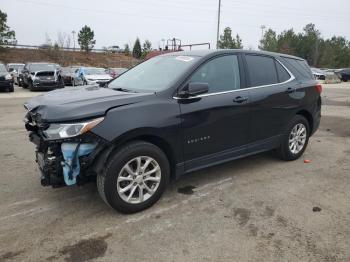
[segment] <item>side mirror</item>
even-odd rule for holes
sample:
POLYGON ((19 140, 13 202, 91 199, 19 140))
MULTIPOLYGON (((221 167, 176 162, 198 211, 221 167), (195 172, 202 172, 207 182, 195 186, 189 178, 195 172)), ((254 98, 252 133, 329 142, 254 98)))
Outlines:
POLYGON ((209 85, 208 83, 198 82, 190 82, 185 88, 179 92, 179 97, 184 98, 194 97, 208 92, 209 90, 209 85))

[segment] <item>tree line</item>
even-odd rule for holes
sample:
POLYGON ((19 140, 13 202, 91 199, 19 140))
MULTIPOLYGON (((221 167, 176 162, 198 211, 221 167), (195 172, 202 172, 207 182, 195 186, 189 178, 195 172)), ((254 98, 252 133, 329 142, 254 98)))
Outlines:
MULTIPOLYGON (((306 25, 301 33, 295 33, 293 29, 284 30, 284 31, 278 34, 271 28, 265 31, 259 45, 260 50, 283 53, 300 57, 306 59, 310 66, 322 68, 339 68, 350 67, 350 42, 345 37, 339 36, 334 36, 329 39, 324 39, 319 31, 314 24, 311 23, 306 25)), ((243 48, 242 41, 238 34, 234 37, 232 37, 232 31, 228 26, 221 35, 218 43, 219 48, 243 48)))

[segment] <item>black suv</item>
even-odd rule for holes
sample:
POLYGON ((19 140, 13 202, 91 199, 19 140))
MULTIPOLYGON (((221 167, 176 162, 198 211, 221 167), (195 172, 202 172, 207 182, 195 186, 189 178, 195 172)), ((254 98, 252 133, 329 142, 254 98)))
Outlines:
POLYGON ((14 88, 13 81, 11 74, 9 73, 7 68, 4 64, 0 62, 0 91, 3 91, 14 92, 14 88))
POLYGON ((22 71, 23 77, 23 87, 28 88, 32 91, 45 90, 51 90, 57 88, 64 88, 64 82, 61 76, 60 66, 57 64, 42 62, 37 62, 33 63, 26 63, 22 71))
POLYGON ((309 138, 318 128, 321 115, 321 87, 314 79, 311 71, 304 59, 282 54, 236 50, 178 52, 155 57, 136 66, 109 83, 106 87, 90 86, 57 90, 30 100, 24 105, 27 110, 26 125, 30 139, 37 147, 36 156, 42 175, 41 181, 44 186, 49 185, 56 187, 63 185, 82 184, 97 177, 97 189, 104 201, 117 210, 128 213, 140 211, 150 206, 160 198, 169 180, 192 171, 261 152, 275 149, 283 160, 295 160, 302 155, 308 143, 309 138))

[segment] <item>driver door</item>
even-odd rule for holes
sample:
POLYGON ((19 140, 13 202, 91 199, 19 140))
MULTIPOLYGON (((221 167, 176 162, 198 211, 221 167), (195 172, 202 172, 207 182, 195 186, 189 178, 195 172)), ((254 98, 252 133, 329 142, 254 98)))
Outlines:
POLYGON ((249 91, 242 89, 244 81, 244 75, 240 69, 240 59, 238 55, 224 55, 211 59, 194 72, 189 82, 195 82, 206 83, 210 86, 208 93, 185 99, 179 99, 181 113, 182 125, 181 131, 183 143, 185 166, 185 171, 191 171, 209 164, 210 163, 223 161, 231 157, 236 153, 248 142, 249 138, 250 111, 249 106, 249 91))

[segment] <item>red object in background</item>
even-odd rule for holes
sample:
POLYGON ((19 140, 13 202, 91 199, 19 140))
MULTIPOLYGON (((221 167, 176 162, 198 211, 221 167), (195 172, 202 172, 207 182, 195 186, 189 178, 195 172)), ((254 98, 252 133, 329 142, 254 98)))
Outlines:
POLYGON ((110 76, 111 74, 111 76, 114 80, 117 76, 117 73, 113 70, 112 70, 110 76))
POLYGON ((305 163, 311 163, 311 160, 309 160, 305 159, 304 162, 305 163))

